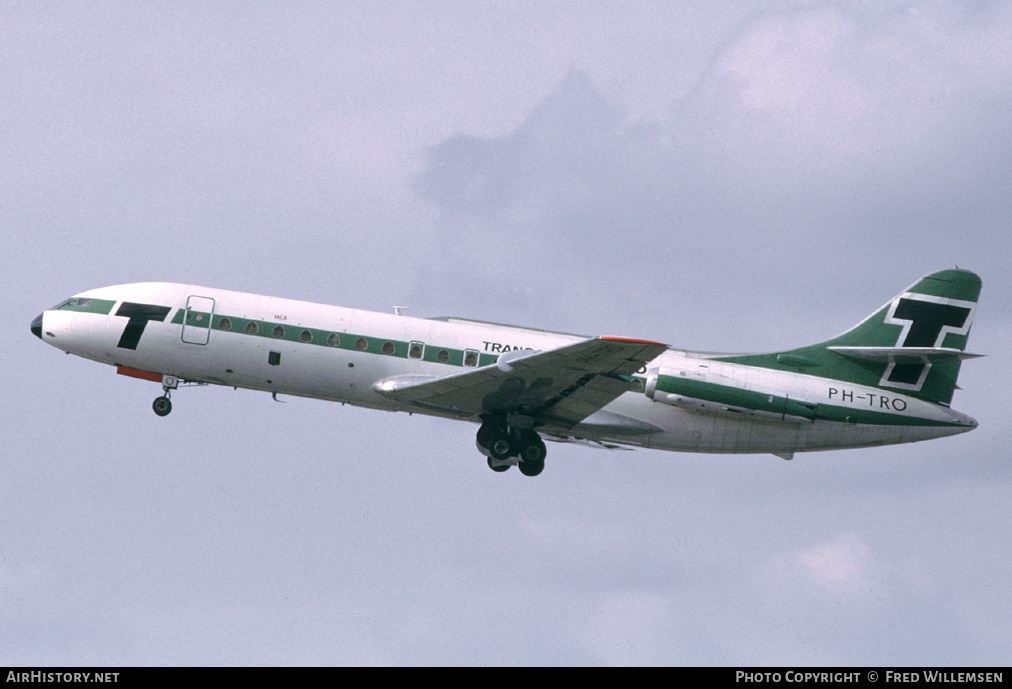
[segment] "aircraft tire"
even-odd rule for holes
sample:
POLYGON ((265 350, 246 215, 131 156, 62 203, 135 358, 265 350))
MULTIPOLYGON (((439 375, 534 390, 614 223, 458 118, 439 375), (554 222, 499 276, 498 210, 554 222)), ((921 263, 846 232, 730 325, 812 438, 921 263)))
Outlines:
POLYGON ((488 445, 489 453, 489 457, 496 460, 503 460, 507 459, 515 454, 513 445, 507 436, 504 435, 493 438, 488 445))
POLYGON ((507 471, 511 466, 511 464, 499 464, 494 461, 490 456, 487 460, 488 467, 497 473, 501 473, 507 471))
POLYGON ((479 428, 476 435, 476 444, 478 448, 485 456, 489 456, 489 445, 495 433, 495 429, 485 422, 479 428))
POLYGON ((519 469, 523 475, 532 477, 541 474, 544 469, 545 464, 543 460, 539 461, 525 461, 521 460, 518 464, 519 469))
POLYGON ((479 428, 476 435, 476 444, 480 452, 487 457, 499 461, 504 460, 516 454, 515 443, 511 438, 508 429, 493 422, 485 422, 479 428))
POLYGON ((522 473, 527 476, 537 476, 543 471, 547 452, 544 442, 535 431, 526 431, 521 434, 519 441, 520 449, 519 456, 520 460, 518 465, 522 473))
POLYGON ((172 405, 170 399, 166 396, 162 396, 155 399, 152 405, 154 412, 161 417, 167 416, 172 411, 172 405))
POLYGON ((520 443, 520 457, 521 461, 528 462, 532 464, 544 464, 547 451, 545 444, 537 434, 533 432, 529 432, 522 437, 520 443))

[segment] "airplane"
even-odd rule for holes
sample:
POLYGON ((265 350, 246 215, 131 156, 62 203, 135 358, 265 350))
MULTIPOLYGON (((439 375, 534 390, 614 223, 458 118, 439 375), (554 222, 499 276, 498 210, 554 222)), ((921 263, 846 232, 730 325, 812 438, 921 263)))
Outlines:
POLYGON ((388 314, 184 284, 152 282, 119 285, 82 292, 43 312, 31 322, 31 333, 60 350, 115 367, 119 374, 159 383, 164 393, 152 402, 155 413, 164 417, 172 411, 171 393, 184 385, 221 385, 346 403, 376 409, 425 414, 477 423, 476 445, 492 470, 502 472, 516 465, 524 475, 536 476, 545 469, 546 439, 614 449, 648 448, 701 453, 770 453, 789 460, 798 452, 876 446, 925 440, 967 432, 978 425, 974 419, 950 408, 962 360, 979 356, 965 351, 981 287, 977 274, 957 268, 927 274, 847 332, 818 344, 768 354, 719 354, 679 350, 652 340, 613 336, 583 336, 452 317, 420 318, 388 314))

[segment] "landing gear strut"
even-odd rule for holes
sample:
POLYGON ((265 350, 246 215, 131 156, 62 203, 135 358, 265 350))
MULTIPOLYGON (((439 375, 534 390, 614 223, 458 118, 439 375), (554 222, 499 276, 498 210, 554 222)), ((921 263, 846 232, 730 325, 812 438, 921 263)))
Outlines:
POLYGON ((538 476, 543 470, 547 451, 544 443, 536 431, 529 429, 510 428, 506 424, 487 419, 477 431, 476 444, 480 452, 488 458, 488 467, 497 472, 504 472, 515 464, 525 476, 538 476))

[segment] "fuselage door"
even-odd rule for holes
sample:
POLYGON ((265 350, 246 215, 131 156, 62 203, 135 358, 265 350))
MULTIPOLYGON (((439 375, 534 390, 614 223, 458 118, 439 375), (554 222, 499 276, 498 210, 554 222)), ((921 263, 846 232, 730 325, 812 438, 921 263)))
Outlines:
POLYGON ((188 298, 185 312, 181 337, 183 342, 200 345, 204 345, 208 343, 215 303, 213 298, 198 296, 193 295, 188 298))

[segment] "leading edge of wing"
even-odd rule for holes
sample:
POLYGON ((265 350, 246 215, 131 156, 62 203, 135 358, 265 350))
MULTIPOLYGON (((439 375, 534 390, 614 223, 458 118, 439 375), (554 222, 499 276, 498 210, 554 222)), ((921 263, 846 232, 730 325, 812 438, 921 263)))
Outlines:
POLYGON ((397 376, 380 381, 373 387, 377 392, 402 403, 467 418, 496 413, 523 414, 559 425, 574 425, 627 391, 638 386, 622 377, 631 375, 666 350, 668 345, 650 340, 608 336, 603 336, 579 341, 541 352, 518 351, 512 356, 502 356, 493 364, 468 371, 435 378, 416 375, 397 376))

